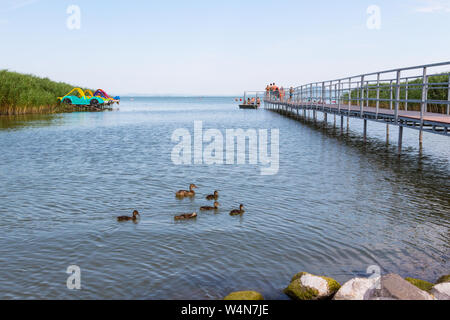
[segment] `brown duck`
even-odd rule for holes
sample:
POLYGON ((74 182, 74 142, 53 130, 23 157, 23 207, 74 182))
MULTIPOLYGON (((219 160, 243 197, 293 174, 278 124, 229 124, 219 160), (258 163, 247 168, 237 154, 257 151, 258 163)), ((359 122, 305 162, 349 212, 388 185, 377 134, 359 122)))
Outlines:
POLYGON ((239 210, 232 210, 230 213, 231 216, 242 215, 244 212, 245 214, 244 205, 242 204, 241 203, 240 208, 239 210))
POLYGON ((177 197, 194 197, 195 195, 195 191, 192 189, 198 188, 195 184, 191 184, 189 188, 189 191, 185 190, 179 190, 176 194, 177 197))
POLYGON ((215 202, 213 207, 209 206, 204 206, 200 208, 201 211, 205 211, 218 210, 220 205, 217 201, 215 202))
POLYGON ((123 216, 117 217, 117 219, 119 222, 128 221, 136 221, 138 217, 139 216, 141 215, 139 213, 136 209, 135 211, 134 209, 133 214, 131 217, 127 216, 123 216))
POLYGON ((214 194, 213 195, 209 195, 205 198, 208 200, 217 200, 219 199, 219 195, 218 191, 214 191, 214 194))
POLYGON ((193 219, 197 217, 197 213, 195 211, 194 213, 188 214, 184 214, 177 216, 176 216, 173 218, 177 221, 184 220, 193 219))

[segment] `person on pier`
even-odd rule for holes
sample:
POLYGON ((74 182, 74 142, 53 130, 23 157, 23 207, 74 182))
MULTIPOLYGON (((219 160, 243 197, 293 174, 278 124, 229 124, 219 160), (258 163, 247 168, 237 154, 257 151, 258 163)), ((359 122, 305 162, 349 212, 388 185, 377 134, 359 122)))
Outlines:
POLYGON ((277 87, 275 83, 273 83, 273 90, 274 96, 274 100, 276 100, 280 98, 280 92, 278 86, 277 87))

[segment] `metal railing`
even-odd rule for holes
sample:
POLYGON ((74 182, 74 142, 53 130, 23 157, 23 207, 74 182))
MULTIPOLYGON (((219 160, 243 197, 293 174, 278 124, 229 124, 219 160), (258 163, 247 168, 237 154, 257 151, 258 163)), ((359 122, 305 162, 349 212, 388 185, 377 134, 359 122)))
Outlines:
POLYGON ((324 107, 328 105, 333 105, 339 109, 348 109, 349 113, 351 108, 357 106, 361 117, 364 115, 364 107, 375 107, 377 118, 380 110, 385 109, 393 110, 396 122, 398 121, 399 111, 419 111, 422 125, 424 113, 450 114, 450 62, 445 62, 411 67, 395 69, 352 76, 344 78, 311 83, 295 87, 290 95, 289 88, 285 89, 284 98, 273 92, 266 96, 266 100, 288 102, 296 104, 307 104, 324 107))

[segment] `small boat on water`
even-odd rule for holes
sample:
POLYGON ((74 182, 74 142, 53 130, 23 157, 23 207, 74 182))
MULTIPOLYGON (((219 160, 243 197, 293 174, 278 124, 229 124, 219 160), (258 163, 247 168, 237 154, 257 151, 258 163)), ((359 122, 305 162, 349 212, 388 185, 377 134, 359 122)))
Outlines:
POLYGON ((244 92, 244 98, 239 100, 243 102, 243 103, 239 105, 240 110, 241 109, 258 109, 261 105, 261 100, 260 96, 263 96, 264 92, 255 91, 251 92, 247 92, 244 92))
POLYGON ((258 109, 259 105, 255 104, 243 104, 238 106, 240 107, 238 108, 243 109, 258 109))

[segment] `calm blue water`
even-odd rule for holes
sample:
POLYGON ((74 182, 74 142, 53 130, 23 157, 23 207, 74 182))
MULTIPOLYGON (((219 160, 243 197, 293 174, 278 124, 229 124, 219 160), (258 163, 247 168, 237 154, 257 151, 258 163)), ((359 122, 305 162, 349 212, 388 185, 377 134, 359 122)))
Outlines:
POLYGON ((341 282, 364 273, 369 265, 379 265, 383 272, 392 272, 433 281, 450 270, 450 139, 425 133, 423 150, 418 149, 416 131, 405 129, 404 154, 399 159, 395 152, 396 129, 391 129, 392 145, 385 144, 385 125, 369 123, 369 141, 364 145, 362 137, 362 122, 352 119, 349 134, 333 128, 332 116, 327 127, 295 121, 265 110, 238 110, 233 98, 123 98, 119 111, 100 113, 76 113, 53 116, 32 116, 0 119, 0 298, 93 299, 219 299, 231 291, 251 289, 261 291, 266 298, 285 299, 282 290, 294 274, 303 271, 330 276, 341 282), (275 129, 280 129, 280 167, 277 176, 262 176, 258 165, 203 165, 175 166, 171 160, 173 130, 185 128, 192 132, 195 120, 202 121, 205 129, 275 129), (71 291, 66 288, 66 268, 77 264, 81 269, 81 291, 71 291), (199 207, 208 203, 203 196, 220 189, 219 212, 200 213, 199 207), (179 201, 174 196, 174 191, 187 188, 191 182, 199 186, 196 199, 179 201), (117 223, 116 216, 130 214, 135 208, 143 214, 139 223, 117 223), (199 211, 196 221, 174 223, 173 215, 199 211), (245 203, 247 210, 242 217, 231 217, 227 212, 245 203))

